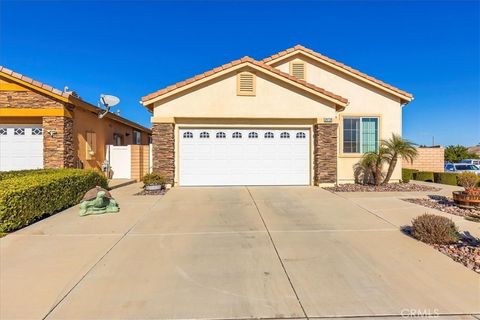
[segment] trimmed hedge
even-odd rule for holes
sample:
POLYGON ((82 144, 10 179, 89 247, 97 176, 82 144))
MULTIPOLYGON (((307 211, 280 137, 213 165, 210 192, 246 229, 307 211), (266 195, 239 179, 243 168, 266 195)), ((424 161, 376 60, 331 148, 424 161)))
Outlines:
POLYGON ((408 183, 411 180, 413 180, 413 175, 416 171, 417 172, 419 171, 415 169, 411 169, 403 168, 402 171, 402 180, 404 183, 408 183))
POLYGON ((28 225, 43 217, 51 215, 61 210, 71 206, 77 204, 88 190, 98 185, 104 188, 108 187, 107 179, 101 172, 92 170, 72 169, 58 169, 56 170, 37 170, 31 171, 26 174, 22 173, 9 178, 0 181, 0 232, 10 232, 28 225))
POLYGON ((457 174, 453 173, 445 172, 439 172, 441 173, 435 172, 434 175, 434 182, 436 183, 450 185, 457 186, 457 174))
POLYGON ((419 172, 415 172, 413 175, 414 180, 420 181, 433 182, 434 182, 434 174, 433 172, 425 171, 417 171, 419 172))
POLYGON ((0 180, 4 180, 19 177, 35 174, 48 174, 56 172, 63 169, 29 169, 31 170, 26 170, 8 171, 0 172, 0 180))

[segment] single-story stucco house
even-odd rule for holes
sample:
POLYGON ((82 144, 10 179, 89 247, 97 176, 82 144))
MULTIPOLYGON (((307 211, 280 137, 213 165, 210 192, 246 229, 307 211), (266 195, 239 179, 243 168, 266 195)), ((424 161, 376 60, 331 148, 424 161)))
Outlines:
POLYGON ((106 145, 130 145, 134 144, 145 145, 149 143, 151 130, 113 113, 108 113, 104 118, 99 119, 98 114, 101 109, 83 100, 73 92, 66 92, 32 79, 21 74, 0 66, 0 171, 43 168, 100 168, 106 157, 106 145))
MULTIPOLYGON (((380 140, 402 132, 402 107, 413 99, 412 95, 314 51, 299 45, 258 61, 247 56, 142 97, 141 103, 152 112, 153 170, 164 174, 169 182, 182 186, 223 185, 315 185, 352 182, 354 178, 354 167, 364 152, 377 149, 380 140)), ((392 175, 392 180, 401 180, 401 163, 392 175)))

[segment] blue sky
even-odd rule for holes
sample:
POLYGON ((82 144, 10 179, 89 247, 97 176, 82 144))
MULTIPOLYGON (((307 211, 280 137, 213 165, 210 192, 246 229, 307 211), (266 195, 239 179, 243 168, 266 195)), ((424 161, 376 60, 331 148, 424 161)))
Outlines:
POLYGON ((430 144, 434 135, 435 143, 472 145, 480 142, 480 1, 402 2, 372 1, 362 2, 288 1, 238 2, 216 1, 207 2, 119 1, 51 1, 1 1, 0 6, 0 64, 61 89, 66 85, 75 90, 86 100, 96 104, 100 93, 114 94, 121 98, 120 110, 123 116, 148 126, 150 115, 138 102, 142 96, 163 87, 246 55, 259 59, 297 44, 304 45, 415 95, 415 100, 404 108, 403 123, 404 136, 418 143, 430 144))

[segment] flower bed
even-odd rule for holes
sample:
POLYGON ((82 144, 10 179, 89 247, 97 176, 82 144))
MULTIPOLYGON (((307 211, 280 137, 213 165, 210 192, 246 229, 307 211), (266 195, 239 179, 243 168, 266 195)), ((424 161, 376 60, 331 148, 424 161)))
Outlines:
POLYGON ((467 217, 480 214, 480 210, 476 209, 469 209, 458 207, 451 198, 448 198, 444 196, 430 195, 429 194, 428 198, 413 198, 401 199, 403 200, 412 203, 424 206, 425 207, 436 209, 440 211, 456 215, 458 216, 467 217))
POLYGON ((376 186, 376 185, 349 184, 342 184, 332 187, 325 187, 326 190, 333 192, 402 192, 433 191, 437 191, 442 190, 439 188, 418 184, 402 183, 388 183, 390 184, 376 186))

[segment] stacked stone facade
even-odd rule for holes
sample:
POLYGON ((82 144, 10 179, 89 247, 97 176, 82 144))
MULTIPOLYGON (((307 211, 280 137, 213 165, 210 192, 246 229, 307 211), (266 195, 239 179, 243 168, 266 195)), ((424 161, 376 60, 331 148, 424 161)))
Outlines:
POLYGON ((43 117, 42 120, 43 133, 44 153, 44 168, 73 168, 75 165, 75 152, 73 132, 73 119, 66 117, 53 116, 51 117, 43 117))
POLYGON ((21 108, 40 109, 44 108, 51 109, 62 109, 65 105, 61 102, 53 99, 47 96, 31 91, 0 91, 0 106, 3 108, 21 108))
POLYGON ((326 123, 324 124, 315 124, 314 129, 314 184, 317 185, 324 183, 336 183, 337 179, 337 141, 338 124, 334 123, 326 123))
POLYGON ((175 176, 175 135, 174 137, 175 124, 169 123, 153 123, 152 130, 152 149, 153 167, 153 171, 162 174, 166 179, 167 183, 173 184, 175 176))

